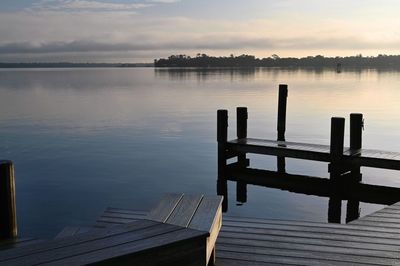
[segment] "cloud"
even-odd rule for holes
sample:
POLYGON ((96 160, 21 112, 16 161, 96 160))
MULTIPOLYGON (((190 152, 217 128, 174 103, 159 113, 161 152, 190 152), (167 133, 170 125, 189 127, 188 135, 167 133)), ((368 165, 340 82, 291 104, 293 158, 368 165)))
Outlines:
POLYGON ((129 3, 131 4, 123 3, 117 3, 103 2, 91 0, 42 0, 33 4, 31 10, 36 11, 115 11, 131 11, 143 8, 152 6, 154 4, 148 3, 129 3))

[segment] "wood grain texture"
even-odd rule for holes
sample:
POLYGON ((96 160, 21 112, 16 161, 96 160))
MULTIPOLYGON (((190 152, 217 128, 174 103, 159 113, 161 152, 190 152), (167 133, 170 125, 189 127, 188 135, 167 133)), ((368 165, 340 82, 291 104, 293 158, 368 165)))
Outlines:
MULTIPOLYGON (((173 248, 179 246, 182 257, 180 257, 178 250, 175 250, 176 256, 171 256, 173 262, 179 262, 182 258, 186 261, 188 257, 186 253, 193 254, 198 251, 203 251, 200 255, 201 260, 204 264, 205 258, 205 247, 207 234, 199 231, 188 229, 173 225, 144 220, 140 222, 135 222, 140 226, 133 226, 133 224, 123 225, 106 229, 92 231, 75 236, 50 241, 30 247, 12 249, 0 260, 0 265, 34 265, 38 264, 59 265, 81 265, 106 261, 111 260, 118 265, 120 260, 124 263, 129 262, 125 259, 130 258, 130 263, 138 262, 137 265, 143 265, 147 263, 150 265, 163 264, 164 261, 169 262, 172 260, 167 256, 161 257, 158 252, 169 248, 173 248), (147 258, 154 258, 146 262, 143 261, 143 254, 148 254, 147 258), (178 245, 185 243, 186 248, 178 245), (188 247, 195 245, 192 251, 188 247)), ((0 255, 4 255, 2 251, 0 255)))
POLYGON ((158 202, 156 206, 150 211, 148 215, 148 219, 155 221, 164 222, 168 221, 167 220, 175 209, 183 197, 185 195, 181 194, 167 193, 168 194, 164 194, 162 198, 158 202))

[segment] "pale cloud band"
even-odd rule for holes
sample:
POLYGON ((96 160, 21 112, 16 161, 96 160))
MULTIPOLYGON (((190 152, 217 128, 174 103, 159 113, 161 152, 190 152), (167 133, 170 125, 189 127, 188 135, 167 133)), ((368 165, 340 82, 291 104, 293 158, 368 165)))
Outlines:
POLYGON ((118 53, 118 62, 122 58, 124 53, 129 54, 129 60, 140 58, 149 62, 160 55, 167 56, 173 53, 184 53, 193 55, 200 51, 216 55, 228 55, 232 52, 236 53, 249 53, 261 57, 276 53, 282 56, 299 56, 321 54, 329 56, 340 55, 353 55, 359 53, 375 55, 379 53, 398 54, 400 46, 400 20, 394 20, 390 17, 384 17, 377 23, 369 18, 345 19, 320 18, 316 20, 307 16, 288 14, 266 19, 242 19, 236 20, 220 18, 207 19, 182 16, 144 16, 140 14, 143 9, 155 7, 159 5, 170 5, 177 4, 177 0, 143 0, 132 3, 80 0, 42 0, 24 11, 0 12, 0 60, 21 60, 33 56, 38 59, 57 60, 62 56, 63 60, 82 58, 90 54, 90 59, 111 57, 106 61, 112 61, 114 55, 118 53))

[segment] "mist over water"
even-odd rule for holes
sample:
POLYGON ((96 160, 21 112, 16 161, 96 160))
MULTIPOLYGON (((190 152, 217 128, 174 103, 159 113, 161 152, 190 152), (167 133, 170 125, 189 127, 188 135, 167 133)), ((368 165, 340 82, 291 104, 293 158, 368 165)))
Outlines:
MULTIPOLYGON (((91 225, 107 206, 146 210, 165 192, 176 192, 216 194, 216 109, 229 109, 229 138, 235 138, 235 107, 248 106, 248 137, 275 139, 278 83, 289 84, 286 139, 290 141, 310 142, 329 144, 331 116, 342 116, 346 118, 345 144, 349 144, 349 113, 362 112, 366 121, 362 147, 395 151, 400 151, 400 122, 400 72, 392 71, 379 72, 374 70, 336 72, 332 70, 242 69, 165 69, 143 68, 95 69, 0 69, 0 158, 13 160, 16 168, 18 225, 22 236, 53 236, 66 225, 91 225)), ((229 183, 229 213, 243 216, 320 221, 327 221, 328 199, 253 186, 248 186, 248 203, 236 207, 234 184, 229 183)), ((292 173, 328 177, 327 164, 287 159, 287 172, 292 173)), ((363 182, 400 187, 399 172, 362 168, 363 182)), ((252 156, 252 166, 275 170, 277 159, 267 156, 252 156)), ((381 206, 361 204, 361 216, 376 210, 381 206)))

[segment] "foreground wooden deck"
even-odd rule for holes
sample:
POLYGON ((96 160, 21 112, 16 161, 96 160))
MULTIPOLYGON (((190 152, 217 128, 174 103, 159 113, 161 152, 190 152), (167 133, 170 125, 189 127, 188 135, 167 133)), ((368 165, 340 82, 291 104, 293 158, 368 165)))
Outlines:
MULTIPOLYGON (((348 224, 334 224, 310 222, 236 217, 225 215, 223 219, 223 225, 218 238, 216 247, 217 265, 347 265, 400 265, 400 202, 348 224)), ((142 219, 147 215, 147 211, 138 211, 114 208, 108 208, 98 220, 95 227, 103 227, 126 223, 136 220, 142 219)))

